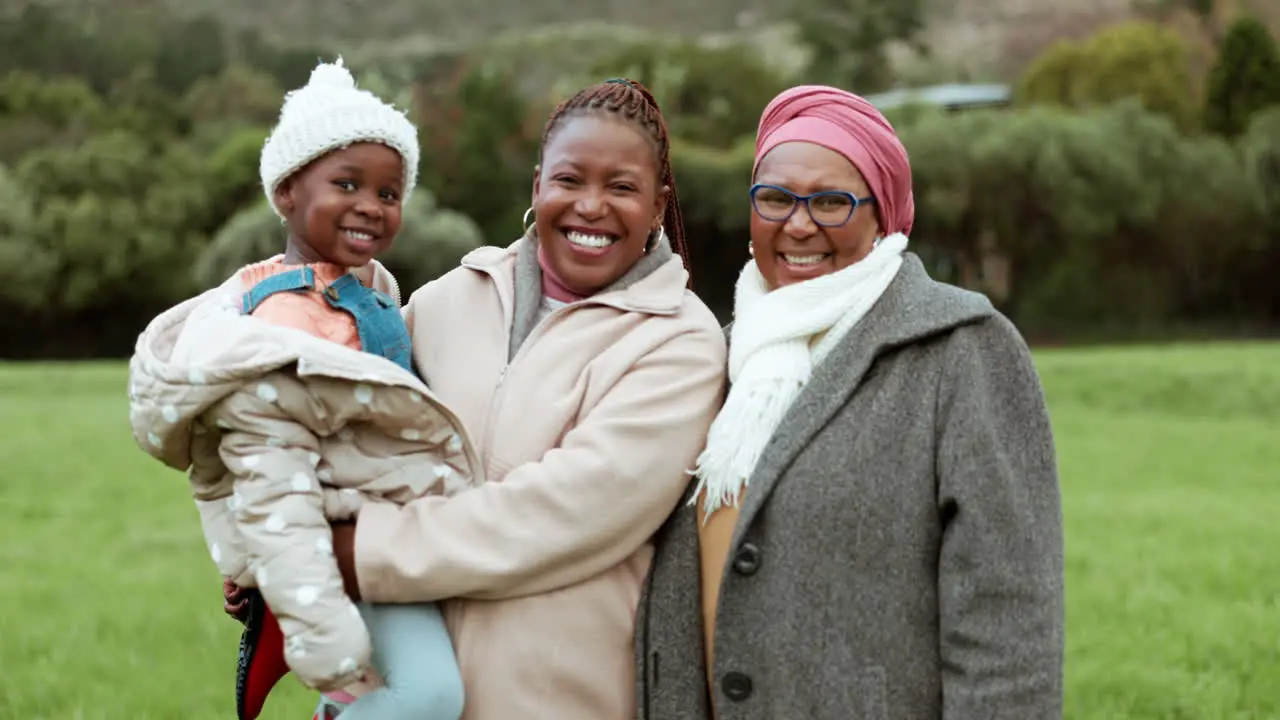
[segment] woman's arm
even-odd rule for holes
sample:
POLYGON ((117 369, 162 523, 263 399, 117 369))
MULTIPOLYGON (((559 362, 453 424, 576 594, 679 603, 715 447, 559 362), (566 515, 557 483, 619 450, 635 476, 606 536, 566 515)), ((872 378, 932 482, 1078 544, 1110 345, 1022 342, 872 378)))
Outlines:
POLYGON ((460 596, 493 599, 543 592, 581 582, 621 562, 645 543, 671 512, 689 483, 688 469, 692 467, 722 397, 726 350, 722 332, 708 327, 675 336, 639 360, 561 442, 539 460, 513 468, 500 483, 489 483, 450 498, 425 497, 400 508, 384 505, 363 508, 354 532, 354 549, 345 545, 351 533, 337 527, 335 537, 338 557, 351 590, 353 557, 359 584, 355 595, 374 602, 422 602, 460 596))
POLYGON ((1062 519, 1053 437, 1041 387, 1028 348, 1012 324, 1001 315, 954 333, 939 391, 938 508, 945 524, 939 563, 939 591, 944 720, 1060 720, 1062 714, 1064 624, 1062 519))

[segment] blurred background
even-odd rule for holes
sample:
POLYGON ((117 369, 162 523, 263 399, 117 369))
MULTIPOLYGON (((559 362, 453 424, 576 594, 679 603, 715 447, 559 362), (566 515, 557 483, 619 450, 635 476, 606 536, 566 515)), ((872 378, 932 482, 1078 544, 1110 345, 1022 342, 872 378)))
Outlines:
MULTIPOLYGON (((1280 343, 1280 224, 1280 0, 643 0, 414 0, 0 0, 0 360, 0 644, 0 718, 228 718, 237 626, 220 615, 217 578, 205 555, 184 482, 137 451, 128 435, 124 359, 143 325, 160 310, 283 246, 282 232, 258 186, 258 154, 287 89, 303 84, 317 61, 342 54, 361 85, 407 109, 422 131, 421 181, 389 264, 409 289, 446 272, 469 248, 518 238, 543 124, 554 104, 585 84, 624 74, 652 87, 668 118, 698 292, 727 322, 735 276, 745 260, 754 127, 767 100, 787 85, 823 81, 867 95, 894 121, 911 155, 918 208, 912 244, 936 277, 982 291, 1016 322, 1035 348, 1059 439, 1068 537, 1068 718, 1280 719, 1280 343)), ((288 680, 267 718, 306 717, 311 699, 288 680)))

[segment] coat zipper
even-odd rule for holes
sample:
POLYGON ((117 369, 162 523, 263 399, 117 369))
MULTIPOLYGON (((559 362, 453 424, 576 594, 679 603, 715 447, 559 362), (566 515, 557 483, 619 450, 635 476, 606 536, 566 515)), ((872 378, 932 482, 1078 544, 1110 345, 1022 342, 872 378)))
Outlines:
MULTIPOLYGON (((490 448, 496 429, 494 419, 499 408, 505 381, 511 368, 523 355, 534 341, 557 316, 566 314, 570 311, 590 306, 611 307, 627 312, 646 312, 657 315, 671 314, 659 311, 631 308, 617 302, 604 301, 589 297, 554 310, 537 325, 525 339, 515 355, 503 364, 492 392, 481 438, 484 448, 490 448)), ((497 273, 491 267, 465 263, 461 265, 485 274, 493 281, 504 315, 503 326, 507 332, 506 351, 510 354, 510 329, 514 322, 514 308, 508 306, 498 288, 500 281, 497 273)), ((486 465, 486 478, 490 474, 486 465)))
MULTIPOLYGON (((496 431, 495 417, 500 406, 500 402, 510 368, 523 356, 539 335, 544 333, 544 328, 560 315, 584 305, 594 304, 587 301, 580 301, 554 310, 539 322, 525 339, 513 357, 503 365, 498 377, 491 397, 483 435, 484 447, 492 448, 493 435, 496 431)), ((508 338, 510 333, 508 328, 508 338)))

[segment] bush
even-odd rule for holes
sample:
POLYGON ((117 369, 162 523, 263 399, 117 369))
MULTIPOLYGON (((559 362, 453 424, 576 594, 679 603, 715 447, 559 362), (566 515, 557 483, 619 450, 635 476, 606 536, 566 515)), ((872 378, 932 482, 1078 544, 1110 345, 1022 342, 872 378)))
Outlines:
POLYGON ((1035 326, 1152 322, 1201 311, 1219 301, 1252 238, 1255 213, 1249 180, 1243 176, 1231 148, 1218 138, 1184 139, 1167 118, 1145 112, 1134 101, 1084 113, 1067 113, 1044 107, 1012 112, 980 112, 925 118, 901 131, 913 161, 917 202, 916 241, 942 250, 960 269, 961 279, 990 293, 1021 321, 1035 326))
POLYGON ((34 236, 34 207, 30 197, 6 167, 0 164, 0 305, 33 306, 41 301, 58 267, 55 257, 50 249, 42 246, 34 236))
POLYGON ((698 294, 722 320, 727 322, 731 316, 734 283, 743 264, 748 258, 748 226, 751 210, 747 192, 754 155, 754 136, 746 136, 730 149, 707 147, 675 138, 672 147, 672 161, 686 227, 694 285, 698 294))
POLYGON ((1252 252, 1239 263, 1241 271, 1233 286, 1240 291, 1235 297, 1237 312, 1273 322, 1280 321, 1280 283, 1276 282, 1277 268, 1280 268, 1280 105, 1255 114, 1246 132, 1239 140, 1245 173, 1255 190, 1257 206, 1262 218, 1259 224, 1258 242, 1252 247, 1252 252))
POLYGON ((49 311, 67 311, 168 299, 190 287, 186 277, 172 269, 188 266, 198 242, 198 230, 208 214, 199 159, 186 147, 178 143, 157 148, 146 139, 126 131, 113 131, 90 137, 80 148, 52 147, 28 152, 13 171, 18 183, 32 197, 34 220, 27 240, 35 254, 51 254, 58 269, 40 291, 40 306, 49 311))
POLYGON ((1135 97, 1148 110, 1168 116, 1183 132, 1196 127, 1197 115, 1191 71, 1189 45, 1173 30, 1149 22, 1128 22, 1109 27, 1083 42, 1059 42, 1037 58, 1018 81, 1015 96, 1020 104, 1051 104, 1081 109, 1135 97))
POLYGON ((1245 131, 1252 115, 1269 106, 1280 104, 1280 53, 1267 27, 1255 18, 1245 17, 1234 22, 1227 31, 1219 56, 1210 73, 1204 111, 1205 129, 1233 138, 1245 131))

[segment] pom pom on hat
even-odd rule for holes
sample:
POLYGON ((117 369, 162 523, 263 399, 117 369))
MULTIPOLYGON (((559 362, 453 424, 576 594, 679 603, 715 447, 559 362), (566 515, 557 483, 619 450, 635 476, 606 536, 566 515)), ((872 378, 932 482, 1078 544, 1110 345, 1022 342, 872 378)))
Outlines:
POLYGON ((344 65, 342 58, 338 57, 334 63, 320 63, 311 73, 306 87, 327 87, 325 88, 356 90, 356 84, 354 78, 344 65))
POLYGON ((276 211, 274 193, 279 184, 312 161, 332 151, 359 142, 379 142, 400 153, 404 167, 403 199, 407 201, 415 185, 420 152, 416 128, 404 114, 367 91, 358 89, 350 72, 339 57, 334 63, 320 63, 312 72, 306 85, 287 94, 276 126, 266 141, 260 159, 260 176, 265 194, 276 211))

